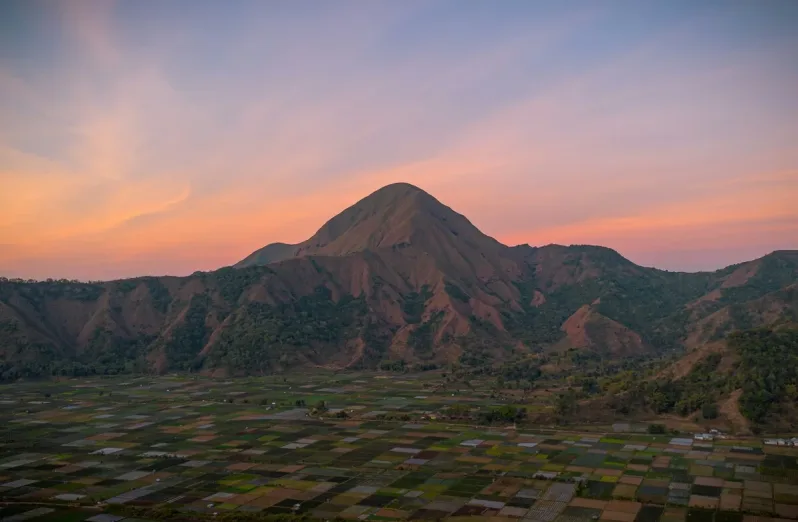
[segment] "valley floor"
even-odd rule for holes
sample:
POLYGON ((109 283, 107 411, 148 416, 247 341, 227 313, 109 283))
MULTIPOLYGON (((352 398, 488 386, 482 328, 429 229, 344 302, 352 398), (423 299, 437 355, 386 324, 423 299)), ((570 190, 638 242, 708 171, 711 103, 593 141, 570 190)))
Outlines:
MULTIPOLYGON (((764 446, 761 439, 697 441, 689 434, 650 435, 633 432, 638 426, 624 423, 608 426, 554 429, 524 423, 481 426, 440 418, 454 404, 485 408, 505 406, 477 383, 471 391, 455 387, 441 388, 440 374, 369 374, 320 372, 311 374, 220 381, 201 377, 117 377, 17 383, 0 386, 0 520, 65 520, 103 522, 146 520, 265 520, 274 515, 302 515, 323 520, 427 520, 470 518, 498 521, 586 522, 599 519, 621 522, 762 522, 770 518, 798 519, 798 448, 764 446)), ((545 397, 537 396, 523 404, 532 410, 544 408, 545 397)))

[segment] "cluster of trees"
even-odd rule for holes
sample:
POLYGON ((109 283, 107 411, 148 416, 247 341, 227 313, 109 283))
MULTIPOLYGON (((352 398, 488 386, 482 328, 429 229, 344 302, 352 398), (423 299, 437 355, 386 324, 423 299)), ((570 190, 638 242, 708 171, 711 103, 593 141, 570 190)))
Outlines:
MULTIPOLYGON (((608 359, 599 352, 574 348, 570 348, 564 354, 570 364, 581 369, 584 369, 599 366, 606 361, 610 362, 610 364, 617 364, 623 361, 608 359)), ((590 328, 591 324, 587 326, 590 328)))
POLYGON ((272 270, 264 266, 251 266, 253 267, 239 268, 226 267, 206 274, 202 274, 203 278, 215 284, 224 300, 230 303, 235 303, 247 287, 257 282, 266 274, 273 273, 272 270))
POLYGON ((210 329, 206 323, 211 298, 206 294, 200 294, 192 297, 184 316, 183 321, 173 329, 170 336, 165 340, 164 349, 170 368, 182 371, 196 371, 202 367, 203 362, 199 355, 201 351, 207 342, 210 335, 210 329))
POLYGON ((581 376, 575 379, 575 382, 585 396, 589 396, 594 395, 600 393, 602 389, 598 379, 594 376, 588 376, 581 376))
MULTIPOLYGON (((723 356, 718 353, 711 353, 694 365, 688 375, 676 380, 625 380, 623 386, 613 387, 611 391, 620 393, 619 400, 610 402, 621 413, 627 413, 635 407, 647 408, 657 413, 674 413, 684 416, 699 412, 704 419, 715 419, 719 413, 717 401, 736 389, 743 389, 739 402, 741 413, 755 424, 764 424, 774 419, 782 419, 790 404, 798 404, 798 329, 786 329, 764 328, 734 332, 727 337, 729 348, 740 358, 735 366, 726 371, 717 371, 723 356)), ((589 381, 582 381, 582 387, 594 385, 589 381)))
POLYGON ((619 274, 615 277, 600 279, 603 290, 600 302, 595 305, 597 312, 626 326, 640 334, 647 343, 662 351, 676 348, 684 337, 689 311, 684 309, 684 305, 708 293, 716 279, 713 273, 674 273, 662 271, 649 271, 643 278, 639 275, 619 274))
POLYGON ((463 351, 458 359, 458 363, 466 367, 475 368, 489 368, 494 362, 493 348, 496 346, 492 343, 487 343, 473 334, 469 334, 458 339, 463 351))
POLYGON ((468 294, 457 285, 453 283, 447 281, 445 284, 445 290, 448 295, 457 300, 466 303, 470 302, 470 295, 468 294))
POLYGON ((504 381, 527 382, 533 383, 541 377, 542 373, 540 367, 541 360, 535 359, 524 358, 526 359, 514 360, 500 366, 496 371, 497 375, 503 378, 504 381))
POLYGON ((88 345, 83 352, 77 356, 77 363, 90 366, 97 369, 97 373, 109 375, 140 372, 146 371, 146 350, 155 339, 154 336, 145 335, 134 338, 123 338, 113 335, 113 333, 102 328, 97 328, 93 333, 88 345))
POLYGON ((48 278, 44 280, 29 279, 0 277, 0 284, 4 283, 23 284, 35 284, 39 283, 56 284, 63 284, 61 285, 70 284, 75 285, 79 284, 102 283, 101 281, 95 281, 83 282, 79 280, 62 278, 58 279, 48 278))
POLYGON ((43 378, 55 376, 67 376, 74 377, 94 375, 107 375, 119 373, 125 370, 126 360, 116 360, 98 359, 89 351, 78 357, 68 357, 51 344, 30 341, 25 334, 18 322, 9 320, 0 322, 0 337, 4 341, 0 349, 0 382, 12 381, 22 378, 28 379, 43 378))
POLYGON ((431 316, 429 320, 418 325, 408 336, 408 345, 413 348, 414 354, 421 359, 428 359, 434 357, 434 336, 444 316, 444 311, 436 311, 431 316))
POLYGON ((532 304, 534 293, 538 288, 538 283, 533 279, 514 283, 520 294, 520 300, 523 310, 520 314, 507 311, 502 314, 502 320, 506 328, 515 338, 519 338, 532 347, 542 347, 553 343, 564 337, 560 325, 583 305, 593 301, 600 295, 601 287, 595 279, 573 285, 566 285, 546 293, 546 301, 536 306, 532 304))
POLYGON ((440 364, 429 362, 423 363, 409 364, 402 360, 394 360, 392 361, 384 361, 379 364, 378 368, 383 371, 404 373, 409 372, 419 372, 436 370, 441 368, 440 364))
POLYGON ((771 416, 779 413, 787 403, 798 403, 798 330, 791 329, 785 330, 757 329, 730 334, 728 339, 729 345, 741 356, 736 376, 743 391, 739 401, 741 412, 754 423, 763 423, 771 416))
POLYGON ((102 283, 89 282, 85 283, 74 280, 61 279, 57 280, 49 279, 43 281, 0 278, 0 299, 9 297, 13 292, 17 292, 26 298, 31 306, 36 309, 40 308, 45 298, 57 298, 72 299, 80 301, 94 301, 98 299, 105 289, 102 283))
POLYGON ((425 309, 427 300, 433 296, 429 285, 424 284, 422 287, 420 292, 411 292, 404 296, 402 306, 405 319, 409 324, 416 324, 421 323, 423 313, 425 309))
POLYGON ((403 372, 408 371, 408 367, 407 363, 403 360, 395 360, 393 361, 384 361, 379 364, 379 369, 383 371, 398 372, 403 372))
POLYGON ((379 420, 395 421, 399 421, 406 422, 412 419, 411 415, 407 413, 393 412, 389 412, 387 413, 380 414, 375 417, 379 420))
POLYGON ((666 434, 667 432, 667 428, 664 424, 660 424, 654 423, 656 424, 650 424, 647 428, 647 433, 652 434, 666 434))
POLYGON ((472 314, 469 318, 471 330, 468 334, 459 337, 455 340, 461 349, 461 354, 458 360, 459 364, 470 369, 473 374, 484 373, 489 373, 493 371, 493 366, 496 361, 496 354, 502 352, 510 354, 514 351, 512 340, 506 333, 498 330, 491 322, 483 320, 472 314))
POLYGON ((171 304, 172 300, 171 294, 159 278, 151 277, 146 277, 144 281, 148 289, 154 307, 162 313, 166 313, 170 304, 171 304))
POLYGON ((311 412, 315 414, 323 414, 327 412, 329 408, 324 400, 320 400, 315 403, 316 404, 312 407, 311 412))
POLYGON ((115 287, 117 291, 124 295, 129 293, 137 288, 141 284, 146 285, 154 307, 162 313, 166 313, 172 301, 171 294, 163 283, 160 278, 154 277, 144 277, 140 278, 122 280, 115 283, 115 287))
POLYGON ((474 409, 467 405, 461 404, 454 404, 446 408, 441 412, 443 416, 452 420, 461 420, 486 425, 522 422, 527 419, 527 412, 526 408, 507 405, 474 409))
POLYGON ((527 412, 526 408, 509 405, 503 405, 501 406, 477 410, 476 421, 480 424, 485 424, 487 425, 501 423, 503 424, 513 422, 523 422, 527 417, 527 412))
POLYGON ((470 406, 463 404, 454 404, 447 407, 442 411, 443 415, 452 419, 469 419, 471 415, 472 408, 470 406))
MULTIPOLYGON (((720 301, 722 305, 751 300, 785 287, 795 282, 798 277, 798 259, 781 255, 777 252, 762 258, 754 274, 742 285, 723 289, 720 301)), ((727 271, 736 269, 738 266, 728 267, 727 271)))
POLYGON ((44 358, 40 360, 0 361, 0 382, 11 382, 21 379, 38 379, 56 377, 81 377, 111 375, 126 373, 134 373, 139 370, 134 367, 133 363, 127 362, 121 365, 106 366, 102 364, 86 363, 74 360, 48 360, 44 358))
POLYGON ((557 394, 555 397, 555 413, 562 418, 569 417, 577 413, 579 407, 578 402, 578 395, 575 390, 570 388, 565 391, 557 394))
POLYGON ((343 296, 338 302, 333 301, 330 290, 323 286, 316 289, 313 294, 302 297, 295 301, 274 306, 263 303, 250 303, 238 310, 233 321, 222 333, 210 356, 212 365, 251 372, 270 372, 278 368, 290 367, 298 362, 299 352, 296 347, 310 347, 313 351, 324 349, 338 349, 348 340, 362 333, 369 323, 368 314, 369 310, 364 297, 343 296))
POLYGON ((674 412, 683 416, 701 410, 711 417, 717 416, 716 401, 724 393, 730 391, 728 376, 716 372, 722 356, 717 353, 712 353, 702 360, 695 364, 689 374, 682 378, 677 380, 656 381, 647 383, 644 390, 644 396, 647 406, 657 413, 667 413, 674 412))

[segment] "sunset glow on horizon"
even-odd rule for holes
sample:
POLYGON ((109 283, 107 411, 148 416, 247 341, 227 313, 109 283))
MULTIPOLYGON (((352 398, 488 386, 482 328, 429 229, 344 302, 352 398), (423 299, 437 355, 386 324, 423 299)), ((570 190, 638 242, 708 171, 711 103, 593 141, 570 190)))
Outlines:
POLYGON ((0 7, 0 277, 106 279, 146 275, 183 275, 233 264, 267 243, 305 241, 330 217, 382 186, 401 181, 419 186, 505 244, 595 244, 611 247, 636 263, 672 270, 711 270, 778 250, 798 248, 798 1, 626 1, 290 1, 48 1, 10 0, 0 7))

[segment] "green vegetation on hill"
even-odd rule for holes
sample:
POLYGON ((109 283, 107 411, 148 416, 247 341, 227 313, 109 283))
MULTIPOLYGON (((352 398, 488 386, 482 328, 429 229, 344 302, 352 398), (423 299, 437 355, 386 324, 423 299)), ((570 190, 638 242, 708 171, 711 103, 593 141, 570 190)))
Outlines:
POLYGON ((62 358, 54 346, 44 343, 31 342, 26 335, 24 330, 17 321, 0 321, 0 336, 3 340, 3 358, 0 362, 0 381, 8 381, 20 378, 32 378, 52 375, 54 361, 60 361, 62 358))
POLYGON ((423 285, 420 292, 411 292, 404 296, 402 308, 405 316, 405 320, 410 324, 417 324, 421 322, 423 312, 424 312, 427 300, 432 296, 432 294, 428 285, 423 285))
POLYGON ((522 313, 516 313, 508 310, 503 313, 502 318, 506 327, 510 334, 533 346, 542 346, 556 342, 564 336, 561 327, 564 322, 583 305, 595 301, 601 294, 601 282, 594 279, 581 283, 561 287, 547 293, 545 302, 537 306, 532 304, 533 295, 538 286, 534 278, 526 281, 514 282, 521 296, 522 313))
POLYGON ((73 280, 61 279, 57 280, 49 279, 42 281, 0 278, 0 301, 4 301, 17 293, 29 301, 32 306, 38 307, 40 303, 46 299, 56 299, 73 300, 85 302, 96 301, 104 291, 104 284, 92 283, 86 283, 73 280))
POLYGON ((143 279, 147 287, 154 305, 157 310, 162 313, 166 313, 169 306, 172 300, 170 293, 160 279, 153 277, 148 277, 143 279))
POLYGON ((688 375, 679 380, 655 381, 647 383, 643 391, 646 403, 655 413, 675 413, 684 416, 714 404, 723 393, 729 391, 730 382, 727 376, 716 372, 718 366, 721 360, 721 354, 713 353, 695 365, 688 375))
POLYGON ((520 281, 513 282, 520 294, 521 312, 506 309, 502 313, 502 319, 510 334, 534 346, 549 345, 563 338, 562 324, 581 307, 588 304, 598 313, 638 333, 645 344, 662 351, 678 348, 686 335, 691 312, 684 306, 707 293, 718 283, 718 273, 678 273, 638 267, 611 250, 599 247, 577 246, 569 249, 569 257, 565 257, 562 270, 572 273, 557 276, 567 282, 557 284, 539 274, 537 264, 528 266, 530 276, 520 281), (533 303, 535 291, 543 292, 546 301, 533 303))
POLYGON ((445 282, 445 289, 448 295, 457 300, 465 303, 469 303, 470 297, 460 286, 450 282, 445 282))
POLYGON ((762 328, 735 332, 726 338, 731 352, 726 356, 736 356, 738 360, 734 366, 722 372, 718 369, 724 355, 717 353, 711 353, 694 365, 687 375, 678 379, 628 380, 619 388, 627 393, 616 406, 626 412, 635 407, 644 407, 656 413, 674 413, 684 416, 699 412, 703 418, 713 418, 718 415, 717 402, 735 389, 742 389, 739 404, 741 413, 755 424, 766 424, 787 414, 798 404, 798 330, 762 328))
POLYGON ((126 373, 142 372, 146 370, 146 363, 144 359, 147 347, 156 339, 152 336, 142 336, 131 339, 115 336, 112 332, 102 328, 98 328, 93 333, 87 348, 76 357, 77 367, 55 368, 55 374, 64 375, 71 375, 80 370, 86 375, 112 375, 126 373))
POLYGON ((798 402, 798 330, 788 330, 758 329, 734 333, 729 336, 729 343, 741 359, 735 376, 742 386, 743 392, 740 398, 740 407, 743 414, 756 423, 763 423, 771 416, 777 415, 782 412, 786 404, 798 402))
POLYGON ((444 312, 440 311, 435 311, 427 321, 420 324, 408 335, 408 344, 413 350, 417 357, 423 360, 434 358, 434 336, 444 316, 444 312))
POLYGON ((722 293, 721 302, 726 304, 752 300, 778 290, 796 282, 798 278, 798 256, 783 252, 775 252, 760 259, 756 272, 742 285, 723 289, 722 293))
POLYGON ((236 302, 246 288, 260 280, 266 274, 272 272, 269 268, 260 266, 237 269, 230 267, 226 267, 205 275, 216 284, 219 289, 221 295, 227 302, 232 303, 236 302))
POLYGON ((17 321, 1 321, 0 326, 0 335, 4 340, 4 359, 0 361, 0 381, 11 381, 21 378, 41 378, 53 376, 70 376, 111 375, 144 371, 145 367, 143 360, 146 348, 154 338, 144 336, 133 340, 115 337, 109 331, 99 328, 93 333, 85 350, 73 356, 67 356, 52 344, 30 341, 17 321))
POLYGON ((198 358, 198 355, 207 342, 211 332, 206 322, 210 306, 210 298, 206 295, 196 295, 191 300, 181 320, 166 339, 164 343, 163 350, 170 367, 181 371, 198 370, 203 362, 198 358))
POLYGON ((266 372, 299 364, 303 355, 312 359, 322 351, 334 351, 343 347, 347 340, 357 337, 361 332, 368 331, 374 336, 373 327, 367 318, 368 308, 363 298, 344 296, 337 302, 333 301, 330 289, 318 286, 312 295, 302 297, 293 302, 275 306, 259 303, 249 303, 235 314, 232 322, 222 333, 218 342, 208 356, 212 366, 219 366, 234 371, 266 372), (300 352, 296 347, 311 347, 310 351, 300 352))
POLYGON ((639 333, 648 344, 664 350, 676 348, 686 333, 685 327, 689 313, 684 305, 709 292, 713 275, 706 273, 686 274, 653 270, 642 277, 631 277, 627 275, 609 280, 599 280, 602 287, 600 300, 596 305, 596 311, 639 333))

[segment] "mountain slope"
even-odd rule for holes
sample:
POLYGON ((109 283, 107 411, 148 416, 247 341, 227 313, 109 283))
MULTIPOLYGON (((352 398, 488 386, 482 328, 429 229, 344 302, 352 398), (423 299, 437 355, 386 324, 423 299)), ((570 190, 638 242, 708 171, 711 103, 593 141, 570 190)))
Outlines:
POLYGON ((33 282, 0 280, 0 372, 4 378, 58 372, 77 374, 84 372, 159 371, 270 372, 296 366, 375 367, 386 361, 404 361, 410 364, 493 364, 514 354, 560 348, 575 348, 607 357, 646 356, 706 343, 723 324, 742 325, 723 319, 738 307, 751 308, 766 321, 777 321, 793 312, 796 296, 790 285, 798 284, 798 252, 784 251, 711 273, 675 273, 637 266, 609 248, 590 246, 507 247, 479 231, 470 221, 411 184, 394 184, 377 191, 328 221, 308 240, 296 245, 276 243, 258 250, 233 267, 186 277, 147 277, 93 284, 64 281, 33 282), (783 306, 756 304, 770 294, 779 295, 783 306))
POLYGON ((564 348, 587 348, 617 356, 645 354, 650 348, 644 342, 639 334, 613 320, 598 313, 589 305, 584 305, 563 323, 562 329, 566 336, 559 344, 564 348))

